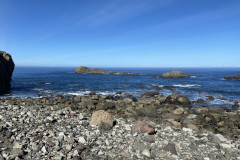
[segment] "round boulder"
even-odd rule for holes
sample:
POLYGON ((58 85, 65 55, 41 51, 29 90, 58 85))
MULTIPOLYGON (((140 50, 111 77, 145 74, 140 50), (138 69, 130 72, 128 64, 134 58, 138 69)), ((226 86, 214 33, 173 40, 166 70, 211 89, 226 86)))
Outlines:
POLYGON ((98 125, 102 123, 104 123, 109 124, 112 128, 113 126, 113 124, 114 120, 112 116, 107 112, 103 110, 99 110, 99 111, 94 112, 91 118, 90 125, 98 125))

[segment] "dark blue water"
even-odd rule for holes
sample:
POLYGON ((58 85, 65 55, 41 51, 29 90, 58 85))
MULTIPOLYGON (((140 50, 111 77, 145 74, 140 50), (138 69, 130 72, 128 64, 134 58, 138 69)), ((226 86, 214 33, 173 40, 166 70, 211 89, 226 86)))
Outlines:
MULTIPOLYGON (((75 74, 74 72, 74 68, 34 68, 16 67, 13 75, 12 82, 11 96, 20 97, 36 97, 40 95, 66 95, 70 94, 81 95, 94 91, 101 95, 109 94, 113 94, 117 91, 121 91, 124 93, 129 93, 137 97, 143 93, 149 91, 156 91, 156 87, 172 87, 176 92, 187 96, 192 100, 196 100, 200 98, 205 99, 207 98, 204 96, 213 96, 217 99, 209 103, 211 105, 223 105, 225 104, 230 105, 234 102, 224 101, 216 98, 225 98, 229 100, 240 101, 240 81, 223 80, 223 77, 232 76, 240 73, 240 68, 213 68, 209 69, 201 68, 192 69, 180 68, 175 69, 171 68, 151 69, 105 69, 109 71, 118 71, 132 73, 136 72, 143 74, 138 76, 109 75, 75 74), (161 74, 173 70, 180 70, 188 73, 193 77, 189 78, 174 79, 154 78, 151 76, 154 74, 161 74), (46 85, 37 85, 38 82, 46 82, 46 85), (203 90, 203 93, 198 93, 197 90, 203 90), (143 89, 139 87, 143 85, 147 87, 143 89), (78 84, 84 84, 84 86, 78 86, 78 84), (124 85, 128 88, 123 88, 124 85)), ((169 91, 164 89, 159 93, 166 95, 173 94, 169 91)))

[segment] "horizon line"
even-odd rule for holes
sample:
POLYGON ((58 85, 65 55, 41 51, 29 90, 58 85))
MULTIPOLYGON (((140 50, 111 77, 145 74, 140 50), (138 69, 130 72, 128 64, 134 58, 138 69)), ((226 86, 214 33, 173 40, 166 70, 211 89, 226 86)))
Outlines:
MULTIPOLYGON (((148 69, 155 68, 240 68, 240 66, 166 66, 146 67, 142 66, 144 67, 127 67, 117 66, 119 67, 113 66, 92 66, 90 65, 85 67, 94 68, 137 68, 135 69, 140 68, 138 69, 145 68, 150 68, 148 69)), ((25 65, 27 66, 23 65, 15 65, 15 69, 17 67, 24 67, 28 68, 26 67, 33 68, 75 68, 80 66, 33 66, 25 65)), ((83 66, 85 66, 84 64, 83 66)))

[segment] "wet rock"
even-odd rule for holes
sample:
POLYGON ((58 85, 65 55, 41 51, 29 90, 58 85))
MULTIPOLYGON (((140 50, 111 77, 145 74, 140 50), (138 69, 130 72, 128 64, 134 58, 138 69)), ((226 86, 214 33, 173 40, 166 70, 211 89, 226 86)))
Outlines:
POLYGON ((37 82, 37 85, 46 85, 48 83, 44 82, 37 82))
POLYGON ((155 132, 155 124, 153 122, 145 121, 138 121, 134 123, 131 129, 132 134, 136 132, 141 132, 149 134, 154 134, 155 132))
POLYGON ((232 77, 224 77, 225 80, 240 80, 240 74, 239 74, 237 75, 236 75, 232 77))
POLYGON ((239 107, 239 102, 234 102, 234 106, 233 104, 232 108, 237 110, 239 107))
POLYGON ((145 92, 145 93, 140 96, 143 97, 153 97, 160 94, 158 93, 160 92, 145 92))
POLYGON ((110 125, 112 128, 113 126, 113 122, 114 120, 112 116, 107 112, 103 110, 99 110, 99 111, 94 112, 91 118, 90 125, 98 125, 102 123, 106 123, 110 125))
POLYGON ((171 92, 175 92, 175 90, 173 88, 169 87, 165 87, 165 89, 171 91, 171 92))
POLYGON ((147 86, 142 86, 144 85, 140 86, 141 89, 145 89, 146 87, 147 86))
POLYGON ((158 91, 162 90, 162 88, 160 87, 156 87, 157 92, 158 91))
POLYGON ((208 101, 212 101, 216 99, 212 96, 206 96, 208 101))
POLYGON ((199 99, 198 98, 197 103, 202 104, 206 103, 205 102, 203 99, 199 99))

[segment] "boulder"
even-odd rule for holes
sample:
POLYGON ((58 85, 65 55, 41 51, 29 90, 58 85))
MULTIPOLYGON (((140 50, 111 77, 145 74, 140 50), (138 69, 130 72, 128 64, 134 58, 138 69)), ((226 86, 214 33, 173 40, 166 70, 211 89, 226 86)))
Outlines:
POLYGON ((103 110, 99 110, 99 111, 94 112, 91 118, 90 125, 100 125, 101 123, 105 123, 111 125, 109 126, 113 127, 113 124, 114 120, 112 116, 107 112, 103 110))
POLYGON ((191 104, 190 100, 186 97, 178 94, 172 94, 174 95, 170 95, 166 98, 166 102, 170 103, 171 104, 177 104, 186 105, 190 105, 191 104))
POLYGON ((136 132, 140 132, 144 133, 153 134, 155 133, 155 124, 149 121, 138 121, 134 123, 131 130, 132 134, 136 132))
POLYGON ((239 74, 237 75, 236 75, 232 77, 224 77, 225 80, 240 80, 240 74, 239 74))
POLYGON ((171 71, 173 72, 169 72, 162 74, 162 76, 160 77, 165 78, 186 78, 190 77, 190 75, 184 72, 178 71, 171 71))
POLYGON ((0 94, 7 93, 5 92, 9 91, 11 84, 10 85, 12 75, 15 65, 11 57, 11 55, 3 51, 0 51, 0 94))

